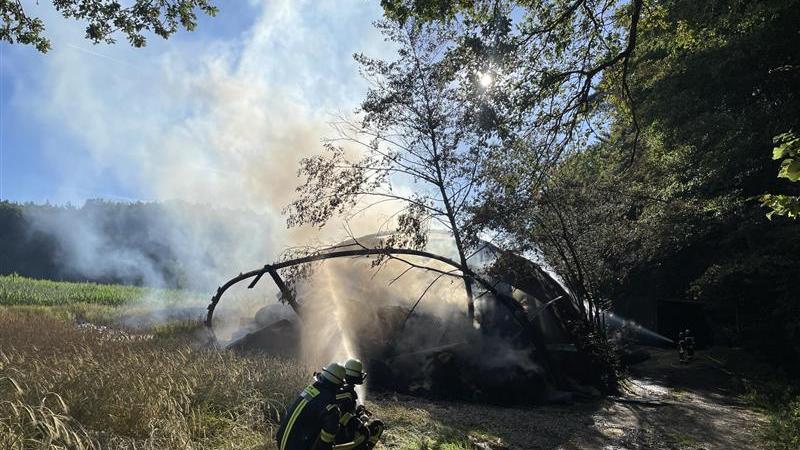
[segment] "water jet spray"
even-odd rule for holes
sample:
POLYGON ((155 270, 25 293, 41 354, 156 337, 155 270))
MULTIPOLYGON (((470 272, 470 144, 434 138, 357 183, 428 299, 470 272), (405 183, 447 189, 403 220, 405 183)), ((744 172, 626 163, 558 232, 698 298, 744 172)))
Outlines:
MULTIPOLYGON (((327 288, 334 307, 334 316, 336 325, 338 329, 344 353, 340 350, 335 355, 336 359, 343 362, 349 358, 357 356, 349 337, 346 331, 345 314, 343 310, 344 305, 341 304, 341 300, 332 282, 332 275, 329 266, 325 265, 325 273, 327 288)), ((355 387, 359 399, 363 402, 366 398, 366 384, 362 384, 355 387)))

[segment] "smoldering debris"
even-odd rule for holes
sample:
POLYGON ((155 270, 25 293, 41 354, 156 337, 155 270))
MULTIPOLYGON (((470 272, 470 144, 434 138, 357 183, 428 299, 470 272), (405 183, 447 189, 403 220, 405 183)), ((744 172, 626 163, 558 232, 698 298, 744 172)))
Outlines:
MULTIPOLYGON (((407 269, 402 262, 389 261, 377 272, 368 258, 325 260, 310 278, 296 286, 297 301, 302 305, 303 321, 280 317, 287 312, 273 305, 264 308, 256 314, 261 325, 269 324, 234 341, 230 347, 240 351, 263 351, 269 353, 293 354, 311 366, 319 366, 329 361, 355 356, 363 359, 369 372, 369 389, 382 389, 440 398, 454 398, 507 404, 540 402, 551 396, 557 387, 552 382, 554 369, 560 378, 565 372, 547 365, 544 355, 534 349, 523 330, 491 295, 482 295, 478 305, 479 327, 466 319, 466 302, 461 280, 457 278, 435 281, 437 274, 419 270, 400 276, 407 269), (409 315, 420 296, 430 285, 426 295, 409 315)), ((570 348, 563 332, 552 332, 558 326, 549 322, 554 317, 544 316, 536 320, 539 331, 557 347, 570 348)), ((547 301, 518 290, 509 284, 506 289, 516 293, 528 310, 539 310, 547 301)), ((559 290, 554 280, 543 291, 559 290)), ((574 370, 586 370, 578 365, 574 370)))
POLYGON ((372 358, 369 362, 378 367, 377 384, 384 387, 428 397, 471 400, 494 403, 531 403, 543 400, 547 385, 543 368, 538 364, 531 349, 519 346, 497 334, 485 332, 490 326, 477 329, 466 323, 459 327, 457 322, 443 323, 437 318, 423 313, 408 325, 397 341, 390 343, 384 351, 382 357, 372 358), (446 344, 434 346, 424 346, 418 344, 437 336, 446 344), (414 349, 409 351, 399 349, 414 349))

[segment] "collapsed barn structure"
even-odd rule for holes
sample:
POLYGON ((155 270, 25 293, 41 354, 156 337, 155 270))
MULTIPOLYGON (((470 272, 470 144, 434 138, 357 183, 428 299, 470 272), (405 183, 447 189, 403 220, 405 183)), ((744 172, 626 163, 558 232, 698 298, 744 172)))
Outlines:
POLYGON ((215 310, 230 287, 246 281, 251 289, 267 274, 277 286, 281 302, 270 303, 256 312, 250 331, 220 344, 237 351, 266 353, 300 358, 315 366, 332 359, 358 355, 366 364, 370 389, 382 389, 428 396, 506 403, 531 403, 564 399, 576 393, 595 393, 607 385, 604 373, 585 349, 580 307, 568 291, 543 266, 483 241, 465 269, 446 256, 450 252, 448 235, 432 233, 425 251, 384 247, 380 236, 367 236, 323 251, 269 265, 233 278, 219 288, 209 305, 206 325, 213 331, 215 310), (461 276, 468 276, 476 286, 475 321, 467 319, 461 276), (288 286, 279 271, 310 264, 318 265, 288 286))

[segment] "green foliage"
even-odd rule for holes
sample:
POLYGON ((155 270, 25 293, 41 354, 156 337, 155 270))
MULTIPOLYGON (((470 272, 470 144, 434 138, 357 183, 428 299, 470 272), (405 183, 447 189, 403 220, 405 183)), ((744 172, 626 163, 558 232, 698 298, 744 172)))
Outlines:
MULTIPOLYGON (((574 182, 590 191, 593 186, 616 185, 619 197, 599 205, 591 199, 599 195, 594 191, 583 195, 587 210, 578 212, 591 215, 599 208, 606 208, 607 233, 596 239, 598 249, 624 247, 622 268, 615 253, 604 253, 601 263, 620 278, 602 277, 604 290, 613 299, 679 298, 703 301, 709 310, 718 343, 741 343, 775 363, 797 369, 800 358, 799 321, 785 319, 800 314, 793 285, 800 275, 800 235, 795 224, 784 221, 767 221, 753 197, 774 189, 774 166, 767 153, 773 136, 781 130, 796 128, 800 106, 795 87, 800 80, 800 70, 786 68, 787 62, 800 60, 800 49, 786 31, 800 20, 798 2, 760 2, 720 1, 702 5, 686 1, 663 2, 642 18, 642 29, 631 75, 631 87, 642 129, 642 146, 634 164, 628 168, 610 155, 605 161, 582 155, 575 159, 592 158, 599 166, 598 175, 586 172, 574 182)), ((616 109, 606 142, 598 144, 602 153, 616 155, 631 144, 625 132, 632 124, 627 110, 616 109)), ((776 142, 782 155, 796 143, 785 134, 776 142)))
MULTIPOLYGON (((774 139, 776 146, 773 150, 773 159, 778 160, 783 159, 778 175, 779 178, 786 178, 793 182, 800 180, 800 138, 793 133, 789 132, 776 136, 774 139)), ((771 219, 774 215, 785 216, 795 219, 800 215, 800 196, 794 196, 779 194, 765 194, 760 197, 761 203, 772 210, 766 216, 771 219)))
MULTIPOLYGON (((635 229, 635 234, 619 234, 638 250, 630 260, 630 277, 617 286, 618 297, 686 298, 703 301, 709 307, 718 342, 741 343, 773 362, 797 369, 800 353, 798 321, 785 318, 799 316, 793 280, 800 278, 800 235, 795 224, 784 221, 767 221, 753 198, 775 186, 774 165, 768 156, 771 139, 780 131, 798 127, 800 104, 795 87, 800 80, 800 70, 787 68, 787 62, 800 60, 800 49, 786 31, 800 20, 798 2, 761 2, 719 1, 701 6, 695 2, 676 1, 663 3, 643 19, 642 33, 632 76, 632 89, 643 130, 644 145, 635 166, 618 172, 616 184, 626 193, 645 193, 628 215, 622 205, 611 216, 617 230, 635 229)), ((616 115, 605 151, 614 153, 613 145, 628 145, 623 131, 631 122, 624 110, 616 115)), ((784 134, 776 142, 784 156, 798 141, 784 134)), ((595 177, 582 178, 588 186, 595 181, 595 177)))
POLYGON ((766 216, 771 219, 774 215, 785 216, 795 219, 800 215, 800 198, 796 196, 792 196, 777 194, 765 194, 760 197, 762 204, 772 210, 766 216))
POLYGON ((767 436, 768 448, 778 450, 790 450, 800 448, 800 395, 797 395, 794 400, 780 407, 775 408, 771 411, 770 418, 770 422, 767 431, 767 436))
POLYGON ((21 2, 17 0, 0 0, 0 15, 2 18, 2 25, 0 28, 0 39, 8 42, 12 44, 16 42, 28 45, 32 45, 38 50, 43 53, 48 51, 50 47, 50 41, 42 36, 44 29, 44 25, 41 19, 28 17, 24 11, 21 2))
POLYGON ((388 17, 404 22, 412 17, 426 21, 430 20, 445 19, 451 18, 455 14, 471 7, 477 2, 473 0, 381 0, 381 5, 388 17))
MULTIPOLYGON (((95 43, 115 43, 114 32, 122 32, 133 47, 143 47, 146 43, 145 32, 151 32, 165 39, 173 34, 181 28, 191 31, 197 26, 197 10, 212 17, 218 12, 218 8, 212 4, 212 0, 138 0, 126 6, 122 2, 114 0, 53 0, 54 8, 66 18, 87 22, 85 37, 95 43)), ((49 40, 43 36, 45 28, 41 19, 28 16, 19 0, 0 0, 0 15, 3 20, 0 30, 0 38, 12 44, 16 42, 35 46, 41 52, 47 52, 51 45, 49 40)))
POLYGON ((800 160, 795 158, 800 158, 800 137, 790 132, 779 135, 774 138, 774 142, 776 146, 773 150, 773 159, 776 160, 784 159, 778 177, 782 177, 787 178, 791 181, 798 181, 800 178, 800 160))

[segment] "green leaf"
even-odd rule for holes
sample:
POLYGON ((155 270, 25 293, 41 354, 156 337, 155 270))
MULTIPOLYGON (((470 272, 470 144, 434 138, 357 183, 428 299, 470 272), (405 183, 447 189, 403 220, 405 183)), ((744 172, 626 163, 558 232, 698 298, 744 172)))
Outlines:
POLYGON ((800 160, 794 159, 787 159, 782 162, 780 170, 778 176, 780 178, 786 178, 793 182, 800 180, 800 160))
POLYGON ((800 137, 797 137, 792 131, 775 136, 773 140, 775 146, 773 150, 773 159, 777 160, 782 158, 800 156, 800 137))

